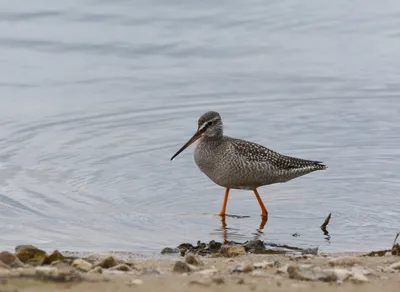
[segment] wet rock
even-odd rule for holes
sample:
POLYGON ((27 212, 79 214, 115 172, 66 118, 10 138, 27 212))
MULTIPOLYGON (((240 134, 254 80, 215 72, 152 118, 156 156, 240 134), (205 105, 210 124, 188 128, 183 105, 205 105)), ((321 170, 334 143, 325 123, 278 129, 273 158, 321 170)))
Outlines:
POLYGON ((249 252, 253 253, 257 251, 263 251, 266 249, 265 246, 264 242, 260 240, 251 240, 243 244, 243 246, 246 252, 249 252))
POLYGON ((94 264, 95 267, 99 266, 105 269, 108 269, 113 267, 121 263, 121 262, 116 260, 115 258, 111 256, 107 256, 107 257, 100 259, 94 264))
POLYGON ((19 259, 21 262, 25 263, 31 260, 32 263, 35 263, 46 258, 47 255, 46 252, 34 246, 30 245, 20 245, 15 248, 16 254, 15 254, 19 259))
POLYGON ((53 253, 48 256, 46 256, 43 260, 42 264, 45 265, 49 265, 56 261, 62 261, 66 258, 57 250, 56 249, 53 253))
POLYGON ((96 267, 90 270, 88 273, 95 274, 101 274, 103 273, 103 269, 99 266, 97 267, 96 267))
POLYGON ((254 263, 253 265, 255 269, 262 269, 271 268, 275 266, 277 262, 269 261, 270 262, 263 261, 265 262, 254 263))
POLYGON ((318 247, 316 248, 311 248, 303 249, 301 252, 302 255, 318 255, 318 249, 319 251, 318 247))
POLYGON ((190 265, 186 263, 181 261, 177 261, 174 266, 173 268, 173 272, 180 273, 188 273, 192 271, 192 269, 190 265))
POLYGON ((171 248, 168 247, 164 248, 161 252, 161 254, 176 254, 180 253, 180 250, 177 248, 171 248))
POLYGON ((117 265, 109 269, 111 271, 122 271, 127 272, 132 271, 131 267, 125 264, 120 264, 118 265, 117 265))
POLYGON ((74 267, 79 270, 85 272, 89 272, 92 268, 93 267, 92 264, 83 259, 77 259, 72 262, 72 267, 74 267))
POLYGON ((240 246, 235 246, 223 245, 220 250, 220 254, 225 257, 234 257, 244 255, 246 254, 244 247, 240 246))
POLYGON ((186 256, 185 262, 188 264, 196 266, 203 266, 204 264, 200 259, 192 254, 190 254, 186 256))
POLYGON ((0 253, 0 261, 6 265, 7 265, 12 268, 14 268, 23 267, 24 265, 15 255, 9 252, 5 251, 4 251, 0 253))
POLYGON ((231 271, 234 273, 248 273, 252 272, 254 268, 252 264, 242 264, 236 267, 231 271))
POLYGON ((396 262, 398 263, 395 263, 389 266, 390 269, 395 270, 400 270, 400 262, 396 262))
POLYGON ((206 250, 210 253, 215 253, 219 251, 221 249, 222 243, 218 242, 215 242, 214 240, 211 240, 208 244, 206 248, 204 249, 206 250))
POLYGON ((332 266, 353 266, 356 264, 360 264, 361 262, 361 260, 359 258, 350 256, 342 256, 344 257, 340 257, 329 260, 328 264, 332 266))

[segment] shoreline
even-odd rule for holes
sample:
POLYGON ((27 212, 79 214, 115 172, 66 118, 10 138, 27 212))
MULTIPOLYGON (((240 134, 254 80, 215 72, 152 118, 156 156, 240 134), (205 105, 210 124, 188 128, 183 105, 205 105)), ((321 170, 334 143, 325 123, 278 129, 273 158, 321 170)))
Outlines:
POLYGON ((157 257, 144 257, 136 253, 124 252, 82 253, 54 251, 50 254, 33 246, 17 246, 14 253, 4 251, 0 253, 0 291, 22 291, 43 292, 64 289, 74 292, 79 291, 131 291, 133 288, 138 291, 185 291, 189 289, 195 291, 272 291, 332 291, 339 288, 344 291, 397 291, 400 286, 400 254, 396 248, 375 254, 360 252, 320 253, 308 250, 315 253, 302 252, 278 253, 257 253, 257 247, 261 247, 261 241, 253 241, 251 246, 229 245, 214 246, 214 242, 208 244, 205 249, 197 248, 203 244, 194 245, 195 250, 189 251, 191 245, 181 245, 180 253, 161 254, 157 257), (213 247, 219 247, 218 252, 212 252, 202 255, 207 248, 213 251, 213 247))

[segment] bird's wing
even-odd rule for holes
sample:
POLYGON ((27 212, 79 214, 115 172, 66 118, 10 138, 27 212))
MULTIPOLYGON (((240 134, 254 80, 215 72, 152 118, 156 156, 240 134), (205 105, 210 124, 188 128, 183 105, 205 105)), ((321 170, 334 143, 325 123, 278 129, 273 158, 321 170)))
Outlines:
POLYGON ((236 153, 248 161, 257 162, 262 162, 267 163, 279 169, 285 170, 302 168, 312 166, 317 166, 324 167, 320 161, 315 161, 302 159, 283 155, 265 147, 256 143, 251 142, 239 139, 232 139, 231 143, 233 146, 236 153))

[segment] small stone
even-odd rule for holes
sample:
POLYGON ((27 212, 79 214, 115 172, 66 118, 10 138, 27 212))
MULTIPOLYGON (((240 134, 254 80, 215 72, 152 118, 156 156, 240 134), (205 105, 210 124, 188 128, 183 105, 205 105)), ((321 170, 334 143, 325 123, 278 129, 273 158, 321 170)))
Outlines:
POLYGON ((225 282, 224 278, 220 277, 214 277, 216 278, 212 278, 212 282, 218 285, 224 284, 225 282))
POLYGON ((400 262, 396 262, 398 263, 395 263, 389 266, 390 269, 396 270, 400 270, 400 262))
POLYGON ((238 266, 231 271, 234 273, 248 273, 252 272, 254 268, 252 264, 243 264, 239 266, 238 266))
POLYGON ((92 264, 83 259, 77 259, 72 262, 72 266, 81 271, 86 272, 90 271, 92 268, 93 267, 92 264))
POLYGON ((57 250, 56 249, 53 253, 45 258, 44 259, 42 263, 43 265, 47 265, 51 264, 56 261, 60 261, 64 260, 64 256, 57 250))
POLYGON ((168 248, 164 248, 161 252, 161 254, 176 254, 180 253, 180 250, 177 248, 172 248, 166 247, 168 248))
POLYGON ((242 284, 246 283, 245 282, 243 278, 239 278, 241 279, 238 279, 236 283, 241 285, 242 284))
POLYGON ((203 266, 204 264, 200 259, 192 254, 190 254, 186 256, 185 262, 188 264, 196 266, 203 266))
POLYGON ((353 266, 356 264, 360 264, 361 262, 361 260, 359 258, 350 256, 342 256, 344 257, 340 257, 332 259, 328 262, 329 265, 334 266, 353 266))
POLYGON ((130 281, 130 284, 133 285, 138 286, 143 284, 143 281, 139 279, 134 279, 130 281))
POLYGON ((4 251, 0 253, 0 261, 12 268, 14 268, 23 267, 24 265, 17 257, 17 256, 9 252, 5 251, 4 251))
POLYGON ((361 283, 368 282, 368 278, 366 276, 359 272, 353 272, 350 278, 353 281, 351 282, 357 283, 361 283))
POLYGON ((220 250, 220 254, 225 257, 234 257, 244 255, 246 254, 244 247, 240 246, 235 246, 223 245, 220 250))
POLYGON ((275 262, 270 261, 268 262, 263 261, 265 262, 254 263, 253 265, 255 269, 262 269, 271 268, 275 266, 275 262))
POLYGON ((122 262, 118 262, 115 258, 111 256, 108 256, 98 260, 94 265, 94 267, 100 266, 101 267, 104 269, 108 269, 113 267, 121 263, 122 262))
POLYGON ((181 261, 177 261, 174 266, 173 268, 173 272, 180 273, 188 273, 192 271, 191 267, 186 263, 181 261))
POLYGON ((127 266, 129 265, 124 264, 121 264, 117 265, 109 269, 109 270, 116 271, 122 271, 127 272, 132 271, 131 267, 127 266))
POLYGON ((263 241, 261 240, 250 240, 243 245, 244 249, 248 252, 252 252, 252 253, 257 251, 261 251, 265 250, 265 245, 263 241))
POLYGON ((96 267, 90 270, 89 273, 96 274, 101 274, 103 273, 103 269, 99 266, 97 267, 96 267))
POLYGON ((261 270, 254 270, 253 272, 252 270, 251 276, 256 277, 264 277, 266 274, 261 270))
POLYGON ((278 268, 276 273, 279 274, 286 274, 288 273, 288 269, 289 265, 285 265, 285 266, 278 268))

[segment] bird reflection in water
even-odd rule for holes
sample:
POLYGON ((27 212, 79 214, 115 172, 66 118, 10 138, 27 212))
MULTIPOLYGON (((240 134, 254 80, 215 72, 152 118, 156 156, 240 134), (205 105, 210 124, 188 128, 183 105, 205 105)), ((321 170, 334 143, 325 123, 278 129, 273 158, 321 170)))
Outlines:
POLYGON ((259 227, 257 228, 255 233, 252 233, 253 236, 249 239, 247 235, 237 232, 239 229, 228 227, 226 220, 228 218, 238 219, 242 219, 249 218, 249 216, 227 215, 223 215, 225 216, 220 216, 221 220, 221 228, 220 228, 216 230, 218 233, 222 232, 222 239, 225 245, 231 241, 240 240, 247 240, 251 239, 255 240, 260 238, 263 234, 263 230, 268 220, 268 215, 266 216, 261 216, 261 221, 259 227))

